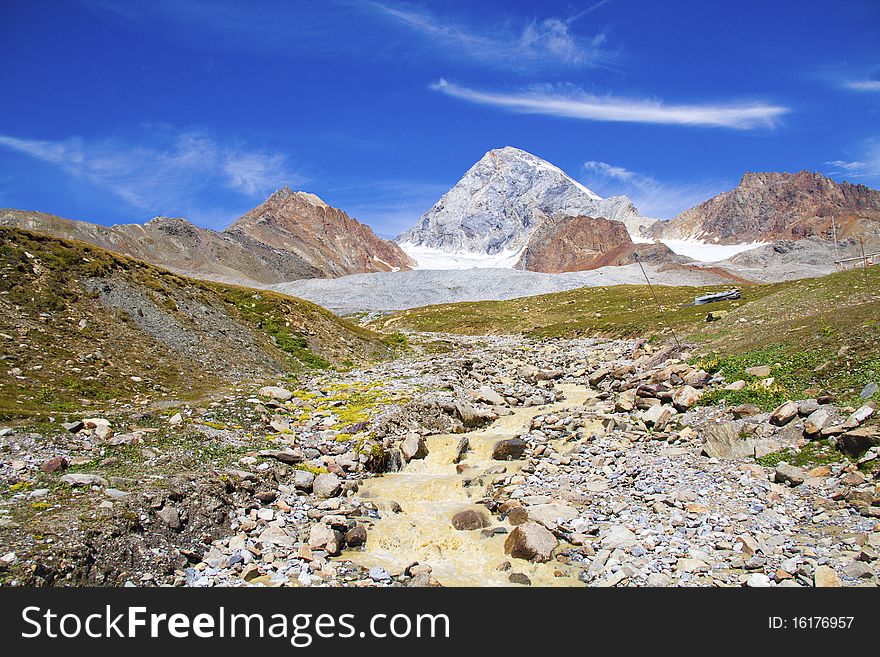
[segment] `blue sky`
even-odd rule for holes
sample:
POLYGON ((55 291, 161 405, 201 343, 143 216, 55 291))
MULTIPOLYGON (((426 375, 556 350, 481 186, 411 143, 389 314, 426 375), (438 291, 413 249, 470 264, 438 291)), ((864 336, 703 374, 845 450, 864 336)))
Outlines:
POLYGON ((0 206, 37 210, 106 224, 146 220, 158 214, 183 217, 219 229, 282 185, 313 192, 390 237, 409 227, 488 149, 513 144, 551 161, 601 195, 628 194, 645 215, 668 217, 736 184, 743 171, 814 169, 838 179, 880 187, 880 4, 876 0, 827 2, 593 0, 585 2, 517 2, 500 0, 421 2, 326 0, 311 2, 172 0, 2 0, 0 18, 0 206))

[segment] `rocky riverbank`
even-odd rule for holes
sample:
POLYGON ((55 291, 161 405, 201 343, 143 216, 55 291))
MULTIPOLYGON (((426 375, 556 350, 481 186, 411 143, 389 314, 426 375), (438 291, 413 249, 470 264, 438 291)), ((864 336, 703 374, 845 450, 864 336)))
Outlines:
POLYGON ((719 391, 773 384, 773 364, 749 374, 749 381, 726 381, 699 368, 687 351, 656 347, 642 340, 527 340, 519 337, 412 336, 412 355, 365 368, 305 375, 260 386, 243 383, 223 396, 197 404, 171 402, 111 416, 58 417, 48 424, 12 426, 0 429, 0 535, 2 580, 5 584, 236 586, 369 586, 473 584, 631 586, 876 586, 880 545, 880 490, 877 479, 880 430, 870 388, 860 407, 841 407, 819 389, 811 399, 792 400, 769 412, 750 405, 728 406, 719 391), (715 404, 700 405, 710 390, 715 404))

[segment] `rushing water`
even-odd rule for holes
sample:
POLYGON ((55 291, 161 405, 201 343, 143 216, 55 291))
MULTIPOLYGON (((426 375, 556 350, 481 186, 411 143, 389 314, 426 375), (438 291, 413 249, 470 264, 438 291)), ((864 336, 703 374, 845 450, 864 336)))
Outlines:
MULTIPOLYGON (((511 415, 503 416, 486 428, 463 434, 443 434, 426 438, 429 454, 425 459, 411 461, 401 472, 388 474, 361 483, 360 496, 376 504, 382 516, 369 531, 365 551, 349 551, 343 557, 365 567, 381 566, 391 573, 398 573, 415 561, 432 566, 432 575, 444 586, 510 586, 509 573, 514 572, 525 573, 535 586, 566 586, 579 585, 577 568, 553 561, 543 564, 535 564, 506 555, 503 548, 507 533, 485 537, 480 530, 464 531, 453 529, 450 520, 455 513, 470 508, 479 509, 491 516, 484 506, 476 504, 485 494, 485 486, 494 477, 504 477, 518 470, 525 461, 496 461, 491 459, 492 448, 497 441, 515 436, 527 430, 533 417, 583 403, 595 394, 587 388, 561 385, 566 400, 548 405, 515 409, 511 415), (471 449, 461 462, 470 467, 460 474, 453 462, 462 436, 468 438, 471 449), (494 468, 507 470, 502 474, 482 476, 486 471, 494 468), (513 567, 507 571, 499 571, 498 566, 508 560, 513 567), (396 502, 403 511, 394 513, 391 509, 396 502)), ((511 526, 492 515, 491 527, 503 526, 510 530, 511 526)))

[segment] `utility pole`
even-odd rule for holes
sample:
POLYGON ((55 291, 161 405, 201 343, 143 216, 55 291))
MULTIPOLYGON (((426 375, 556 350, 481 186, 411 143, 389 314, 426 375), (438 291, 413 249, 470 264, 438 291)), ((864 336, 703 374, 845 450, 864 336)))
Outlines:
POLYGON ((832 223, 833 235, 835 250, 835 259, 838 271, 843 266, 840 260, 837 233, 835 218, 834 214, 832 214, 832 223))
POLYGON ((659 302, 653 287, 644 268, 638 255, 639 254, 634 254, 634 258, 638 264, 642 272, 657 307, 665 324, 670 331, 678 349, 681 349, 681 345, 673 328, 667 319, 663 309, 659 302))
POLYGON ((868 276, 867 271, 867 258, 865 254, 863 237, 860 236, 859 241, 860 239, 860 246, 861 256, 863 267, 863 272, 866 283, 868 276))

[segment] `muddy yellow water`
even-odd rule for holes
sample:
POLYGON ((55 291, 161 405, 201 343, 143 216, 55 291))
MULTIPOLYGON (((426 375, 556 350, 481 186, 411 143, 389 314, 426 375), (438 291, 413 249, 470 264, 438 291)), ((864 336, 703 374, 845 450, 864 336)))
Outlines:
MULTIPOLYGON (((491 459, 492 448, 498 440, 511 438, 527 430, 533 417, 581 404, 595 393, 579 386, 561 386, 566 398, 562 402, 536 407, 518 408, 510 415, 500 417, 488 427, 464 434, 437 435, 426 438, 429 454, 425 459, 412 461, 401 471, 366 481, 361 486, 360 496, 376 504, 382 516, 369 530, 366 551, 350 551, 342 556, 366 567, 381 566, 394 575, 414 562, 431 565, 433 575, 443 586, 510 586, 509 575, 514 572, 526 574, 535 586, 571 586, 581 584, 577 579, 579 569, 554 561, 539 565, 509 557, 504 551, 505 533, 486 538, 480 530, 462 531, 453 528, 450 521, 455 513, 470 508, 486 511, 485 507, 477 504, 493 476, 503 477, 520 469, 522 461, 495 461, 491 459), (470 450, 461 463, 471 467, 459 475, 453 461, 461 437, 468 437, 470 450), (483 475, 487 470, 505 468, 504 474, 483 475), (511 570, 499 570, 499 566, 506 561, 511 563, 511 570), (402 509, 396 513, 391 510, 396 503, 402 509)), ((512 527, 493 516, 490 527, 512 527)))

